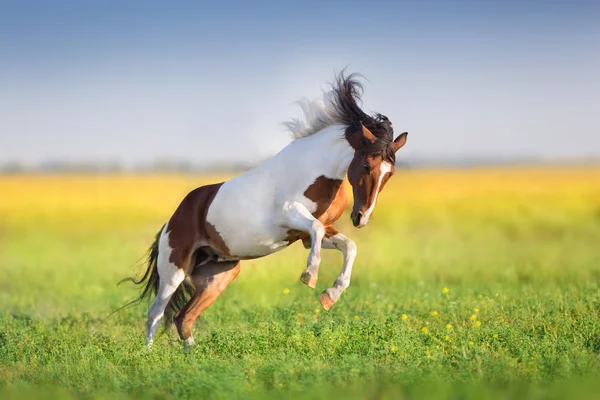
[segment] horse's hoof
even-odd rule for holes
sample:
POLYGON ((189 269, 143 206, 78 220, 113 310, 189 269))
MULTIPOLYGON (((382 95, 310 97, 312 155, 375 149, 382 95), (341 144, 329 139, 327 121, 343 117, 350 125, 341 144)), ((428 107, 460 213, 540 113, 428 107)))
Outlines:
POLYGON ((316 287, 317 279, 318 278, 313 277, 309 272, 305 270, 302 274, 300 278, 301 282, 314 289, 316 287))
POLYGON ((334 304, 335 303, 331 298, 327 292, 328 291, 324 291, 320 296, 320 302, 323 308, 327 311, 329 311, 334 304))
POLYGON ((190 336, 189 338, 184 341, 184 345, 183 346, 184 352, 189 352, 193 351, 194 345, 195 347, 195 342, 193 338, 193 337, 190 336))

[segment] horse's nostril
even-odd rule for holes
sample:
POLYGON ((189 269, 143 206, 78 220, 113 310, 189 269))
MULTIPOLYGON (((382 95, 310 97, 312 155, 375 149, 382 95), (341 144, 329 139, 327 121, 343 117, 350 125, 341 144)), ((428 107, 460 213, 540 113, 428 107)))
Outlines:
POLYGON ((362 218, 362 213, 358 212, 356 213, 352 213, 351 218, 354 226, 356 227, 359 225, 362 218))

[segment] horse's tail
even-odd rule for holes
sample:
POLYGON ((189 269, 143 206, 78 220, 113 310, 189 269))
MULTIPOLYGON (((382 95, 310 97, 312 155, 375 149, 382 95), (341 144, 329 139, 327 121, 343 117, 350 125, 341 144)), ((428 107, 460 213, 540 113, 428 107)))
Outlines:
MULTIPOLYGON (((153 243, 148 250, 147 262, 148 266, 143 276, 137 280, 133 277, 129 277, 121 280, 118 284, 128 281, 132 282, 137 285, 142 285, 142 290, 139 297, 119 308, 115 312, 140 303, 145 299, 151 297, 155 297, 159 289, 159 275, 157 261, 159 253, 159 241, 165 225, 163 225, 157 234, 153 243)), ((164 313, 164 328, 165 332, 169 328, 173 321, 173 317, 179 310, 185 306, 195 291, 193 284, 185 279, 176 289, 166 307, 164 313)))
POLYGON ((133 277, 128 277, 118 282, 117 286, 128 281, 132 282, 136 285, 143 285, 141 293, 137 298, 114 311, 113 314, 128 307, 138 304, 143 300, 153 295, 155 296, 159 287, 159 276, 157 264, 157 260, 159 251, 159 243, 160 237, 164 228, 164 224, 157 234, 154 241, 147 252, 147 264, 148 266, 143 276, 137 280, 133 277))
MULTIPOLYGON (((159 251, 158 246, 160 237, 164 228, 164 225, 156 236, 155 240, 149 250, 148 261, 148 268, 142 278, 137 281, 131 278, 128 279, 139 285, 144 284, 143 289, 138 299, 133 301, 138 303, 151 295, 156 296, 159 288, 159 277, 157 261, 159 251)), ((163 321, 164 333, 172 325, 174 315, 185 306, 195 291, 195 288, 189 280, 185 279, 177 288, 171 297, 164 311, 164 316, 163 321)))

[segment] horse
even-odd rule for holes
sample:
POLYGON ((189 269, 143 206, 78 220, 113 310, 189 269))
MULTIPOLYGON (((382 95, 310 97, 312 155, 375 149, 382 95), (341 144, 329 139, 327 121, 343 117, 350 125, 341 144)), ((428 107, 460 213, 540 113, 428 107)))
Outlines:
POLYGON ((192 327, 199 315, 213 303, 240 272, 240 261, 263 257, 284 249, 300 239, 309 251, 306 268, 299 277, 302 282, 312 288, 316 286, 322 249, 337 249, 343 253, 343 267, 333 286, 320 293, 320 304, 328 312, 349 285, 357 248, 355 242, 332 227, 342 215, 347 203, 347 197, 343 183, 347 176, 353 192, 354 205, 350 216, 353 226, 361 229, 370 221, 380 192, 395 172, 395 154, 406 142, 408 133, 404 132, 395 138, 391 121, 381 113, 367 114, 359 107, 364 88, 355 74, 346 75, 341 71, 320 98, 300 102, 303 115, 284 124, 292 134, 292 141, 276 155, 259 166, 229 180, 196 188, 185 196, 170 218, 158 232, 149 250, 147 271, 139 280, 131 279, 143 288, 137 301, 155 295, 154 299, 148 310, 146 344, 150 351, 157 329, 165 316, 165 329, 172 320, 185 347, 194 345, 192 327))

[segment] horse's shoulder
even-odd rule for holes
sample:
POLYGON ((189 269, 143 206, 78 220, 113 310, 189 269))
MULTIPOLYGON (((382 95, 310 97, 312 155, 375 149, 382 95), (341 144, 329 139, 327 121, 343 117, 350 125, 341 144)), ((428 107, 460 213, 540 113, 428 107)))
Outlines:
POLYGON ((336 221, 342 216, 347 204, 347 198, 345 186, 342 182, 337 190, 333 199, 322 214, 317 216, 315 215, 323 224, 327 226, 332 225, 336 221))
POLYGON ((323 176, 319 176, 304 192, 304 196, 315 204, 316 208, 312 214, 316 218, 324 222, 323 218, 326 220, 333 217, 337 212, 340 207, 345 207, 346 197, 343 182, 343 180, 330 178, 323 176))

